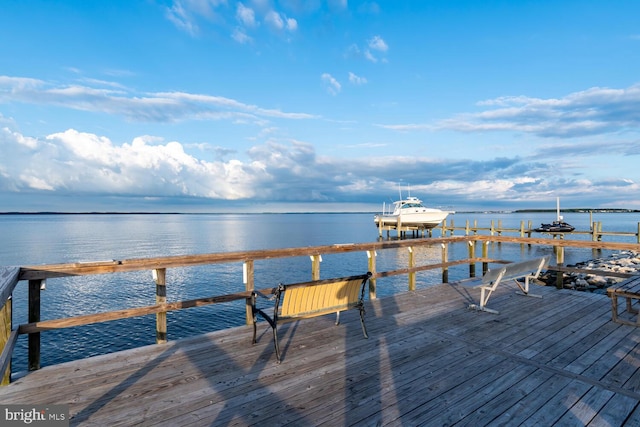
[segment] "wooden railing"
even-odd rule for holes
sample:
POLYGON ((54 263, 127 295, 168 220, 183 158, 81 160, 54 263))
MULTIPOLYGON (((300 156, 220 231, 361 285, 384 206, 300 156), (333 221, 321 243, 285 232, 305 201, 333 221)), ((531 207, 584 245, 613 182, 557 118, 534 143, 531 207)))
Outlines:
MULTIPOLYGON (((448 282, 449 267, 468 264, 470 278, 476 275, 476 264, 481 263, 483 273, 490 263, 501 263, 509 261, 488 258, 488 246, 491 242, 525 245, 537 245, 554 247, 556 265, 549 268, 558 272, 559 281, 565 271, 587 271, 564 267, 564 252, 566 247, 640 251, 640 244, 550 239, 543 238, 476 235, 454 237, 428 238, 296 248, 206 254, 93 262, 0 268, 0 372, 4 372, 3 384, 8 383, 10 376, 10 361, 18 334, 28 334, 28 369, 35 370, 40 368, 40 332, 152 314, 156 314, 156 343, 164 343, 167 338, 166 312, 249 298, 255 286, 254 271, 255 261, 262 260, 307 256, 311 257, 310 280, 320 280, 320 263, 322 255, 361 252, 367 256, 358 272, 372 271, 369 289, 369 298, 376 298, 377 278, 406 275, 408 279, 408 291, 415 290, 417 272, 438 269, 442 271, 442 282, 448 282), (49 320, 40 320, 40 292, 48 278, 108 274, 143 270, 152 271, 156 287, 156 304, 148 306, 49 320), (168 302, 166 298, 166 269, 228 263, 243 263, 244 290, 236 293, 209 296, 191 300, 168 302), (19 281, 28 281, 28 324, 11 325, 11 296, 19 281), (407 264, 393 270, 377 271, 376 265, 377 251, 408 249, 407 264), (441 251, 441 262, 417 265, 414 249, 425 246, 439 246, 441 251), (453 260, 449 259, 449 246, 461 244, 468 246, 467 256, 453 260)), ((252 323, 250 306, 247 301, 246 314, 246 324, 252 323)), ((593 274, 614 275, 608 272, 588 271, 593 274)))
MULTIPOLYGON (((537 234, 531 220, 527 221, 520 221, 520 228, 514 228, 504 227, 501 220, 496 222, 492 220, 489 227, 479 227, 477 221, 470 222, 468 219, 463 227, 456 227, 452 218, 447 226, 446 220, 442 223, 439 229, 442 236, 452 236, 458 231, 462 232, 466 235, 474 235, 480 232, 485 232, 492 236, 496 235, 500 236, 506 233, 511 233, 519 235, 521 237, 531 237, 537 234)), ((628 237, 633 237, 636 243, 640 243, 640 222, 637 223, 637 232, 604 231, 602 221, 590 221, 591 226, 589 230, 575 230, 570 233, 560 232, 551 233, 555 238, 558 237, 564 238, 565 236, 586 235, 590 236, 592 241, 601 241, 603 236, 628 237)))

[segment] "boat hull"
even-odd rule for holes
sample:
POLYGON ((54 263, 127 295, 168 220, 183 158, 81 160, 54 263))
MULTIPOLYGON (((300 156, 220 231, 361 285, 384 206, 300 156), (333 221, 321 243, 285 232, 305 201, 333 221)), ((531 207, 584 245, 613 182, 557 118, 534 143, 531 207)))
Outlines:
POLYGON ((574 231, 575 227, 574 227, 567 223, 563 222, 558 222, 556 221, 550 224, 541 224, 541 226, 533 230, 537 232, 559 233, 570 232, 574 231))
POLYGON ((374 218, 375 227, 414 227, 428 229, 435 228, 448 216, 448 212, 438 211, 440 212, 434 212, 398 215, 376 215, 374 218))

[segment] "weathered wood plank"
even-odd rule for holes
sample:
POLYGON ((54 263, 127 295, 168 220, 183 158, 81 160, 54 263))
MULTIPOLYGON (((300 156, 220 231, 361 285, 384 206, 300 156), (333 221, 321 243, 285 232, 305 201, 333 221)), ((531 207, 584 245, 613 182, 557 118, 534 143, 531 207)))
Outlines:
POLYGON ((614 426, 623 426, 640 425, 640 418, 630 417, 628 414, 632 413, 638 406, 638 402, 636 399, 618 394, 616 394, 602 407, 598 409, 597 413, 593 417, 589 424, 585 425, 596 426, 601 426, 605 425, 614 426))
POLYGON ((19 280, 20 268, 18 267, 0 267, 0 309, 12 294, 19 280))
POLYGON ((534 414, 541 414, 540 408, 550 403, 551 400, 558 398, 560 392, 565 389, 572 380, 567 377, 559 375, 552 375, 547 380, 540 384, 540 386, 532 390, 527 394, 523 396, 509 408, 500 414, 496 414, 496 418, 492 420, 492 424, 505 426, 520 425, 525 422, 532 424, 535 418, 534 414))
MULTIPOLYGON (((593 387, 578 380, 572 380, 566 386, 561 389, 554 395, 549 396, 548 401, 535 412, 528 417, 521 425, 529 427, 535 427, 552 425, 575 405, 580 399, 584 395, 593 387)), ((581 425, 578 423, 574 423, 570 425, 581 425)))

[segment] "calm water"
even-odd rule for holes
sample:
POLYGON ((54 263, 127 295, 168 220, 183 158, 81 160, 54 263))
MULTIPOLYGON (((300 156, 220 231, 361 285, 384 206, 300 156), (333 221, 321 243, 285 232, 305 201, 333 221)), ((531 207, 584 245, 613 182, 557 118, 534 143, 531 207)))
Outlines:
MULTIPOLYGON (((376 241, 378 237, 372 214, 246 214, 168 215, 0 215, 0 265, 26 265, 134 258, 368 242, 376 241)), ((46 290, 42 293, 41 316, 43 320, 155 304, 155 287, 150 271, 109 275, 90 276, 48 280, 46 290)), ((137 318, 41 333, 41 366, 155 343, 155 316, 137 318)), ((242 263, 227 265, 170 269, 167 273, 167 296, 169 301, 197 298, 242 290, 242 263)), ((238 302, 168 313, 168 338, 172 340, 244 323, 244 305, 238 302)), ((310 261, 308 257, 255 262, 256 288, 275 286, 279 282, 305 281, 310 279, 310 261)), ((520 228, 520 221, 532 221, 534 227, 554 219, 555 214, 498 214, 458 213, 449 217, 459 227, 475 220, 480 227, 489 227, 491 221, 502 221, 503 227, 520 228)), ((640 214, 565 214, 565 220, 580 230, 589 230, 590 219, 603 222, 603 230, 637 232, 640 214)), ((367 270, 366 255, 359 254, 325 255, 320 269, 322 278, 360 273, 367 270)), ((551 253, 551 248, 522 248, 518 245, 491 245, 489 257, 514 260, 551 253)), ((20 282, 14 294, 14 324, 27 322, 26 305, 27 297, 26 282, 20 282)), ((377 261, 378 271, 391 270, 406 262, 406 250, 381 252, 377 261)), ((406 276, 378 280, 379 297, 406 290, 406 276)), ((13 360, 14 372, 27 370, 26 337, 21 335, 13 360)), ((569 249, 566 254, 566 265, 609 254, 569 249)), ((439 261, 441 254, 439 246, 417 251, 418 262, 439 261)), ((418 287, 424 287, 441 281, 441 272, 433 271, 418 274, 418 287)), ((450 269, 450 281, 466 277, 468 267, 450 269)), ((466 256, 467 247, 454 247, 450 249, 450 259, 466 256)), ((605 241, 635 241, 630 237, 603 237, 605 241)))

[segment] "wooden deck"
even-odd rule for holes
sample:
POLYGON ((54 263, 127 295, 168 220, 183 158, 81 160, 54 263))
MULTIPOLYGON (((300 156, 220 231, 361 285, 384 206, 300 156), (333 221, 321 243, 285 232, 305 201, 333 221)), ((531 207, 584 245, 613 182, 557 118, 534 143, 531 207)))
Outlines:
POLYGON ((515 295, 515 285, 500 286, 488 305, 501 311, 498 315, 466 309, 469 302, 477 302, 479 291, 452 284, 444 284, 367 303, 368 341, 362 337, 357 311, 343 313, 342 324, 335 328, 332 315, 283 325, 280 336, 283 364, 276 364, 270 331, 266 324, 261 325, 258 345, 251 346, 251 327, 241 327, 174 342, 135 349, 44 368, 0 389, 0 401, 4 404, 70 404, 71 425, 164 425, 168 426, 239 425, 345 426, 358 425, 510 425, 588 425, 601 426, 640 425, 640 329, 611 322, 611 302, 606 296, 558 290, 534 285, 533 292, 545 296, 541 299, 515 295))

